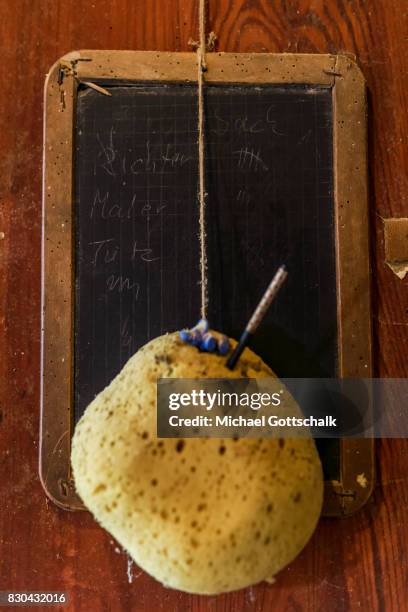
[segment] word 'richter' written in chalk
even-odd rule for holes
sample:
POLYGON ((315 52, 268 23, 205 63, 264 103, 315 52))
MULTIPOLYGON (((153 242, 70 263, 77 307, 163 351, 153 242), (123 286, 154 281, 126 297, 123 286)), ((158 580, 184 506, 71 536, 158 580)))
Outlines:
POLYGON ((179 168, 183 168, 185 165, 194 161, 194 157, 186 154, 178 150, 170 143, 153 146, 149 140, 145 143, 143 153, 136 153, 132 147, 123 152, 115 145, 114 141, 115 131, 113 126, 106 141, 99 133, 96 137, 100 148, 95 161, 94 170, 95 176, 99 167, 108 175, 112 177, 122 177, 128 175, 137 175, 145 173, 160 174, 179 168))

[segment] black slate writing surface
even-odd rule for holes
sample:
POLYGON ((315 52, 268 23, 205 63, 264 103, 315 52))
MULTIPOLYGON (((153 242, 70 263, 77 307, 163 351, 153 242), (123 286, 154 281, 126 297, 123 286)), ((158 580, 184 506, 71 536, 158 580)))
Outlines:
POLYGON ((76 222, 75 243, 76 265, 75 360, 75 419, 79 418, 88 404, 115 376, 134 352, 151 338, 184 325, 193 325, 199 313, 199 256, 196 242, 198 233, 196 140, 197 136, 196 87, 190 86, 156 86, 128 86, 108 88, 112 95, 107 96, 89 88, 79 91, 77 105, 75 172, 76 182, 76 222))
MULTIPOLYGON (((105 85, 110 97, 85 86, 78 91, 75 134, 75 206, 76 218, 75 241, 75 421, 80 417, 89 401, 105 387, 140 346, 159 334, 195 324, 200 312, 199 235, 199 208, 197 198, 197 90, 193 84, 141 84, 105 85)), ((206 171, 207 188, 206 219, 208 270, 208 314, 211 325, 237 338, 278 265, 286 262, 290 277, 253 340, 253 347, 281 377, 334 376, 336 372, 336 292, 333 184, 332 102, 330 89, 303 86, 207 85, 205 89, 206 171)), ((333 477, 339 466, 335 440, 325 471, 333 477)))
POLYGON ((333 192, 332 111, 330 90, 291 86, 285 87, 213 87, 207 92, 208 173, 209 193, 207 212, 209 267, 209 318, 214 326, 238 338, 278 266, 285 262, 289 271, 288 279, 264 320, 252 343, 253 348, 283 377, 333 376, 336 368, 336 293, 333 192))
MULTIPOLYGON (((207 178, 209 195, 207 205, 207 237, 209 292, 209 318, 213 326, 238 338, 279 264, 285 263, 289 271, 288 279, 251 342, 252 348, 282 377, 333 377, 336 372, 336 294, 333 177, 332 101, 330 90, 290 85, 285 87, 271 86, 227 86, 207 88, 207 178)), ((317 441, 326 478, 339 478, 339 441, 321 439, 317 441)))

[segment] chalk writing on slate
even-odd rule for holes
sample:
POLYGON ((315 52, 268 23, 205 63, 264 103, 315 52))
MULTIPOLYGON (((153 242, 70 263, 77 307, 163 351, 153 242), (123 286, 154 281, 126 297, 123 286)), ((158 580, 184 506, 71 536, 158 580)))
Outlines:
MULTIPOLYGON (((196 323, 200 310, 197 174, 197 93, 194 84, 113 85, 103 83, 112 95, 107 97, 86 86, 78 92, 75 138, 75 417, 76 421, 92 398, 109 383, 138 348, 155 336, 196 323)), ((237 337, 279 264, 287 263, 290 277, 254 338, 253 348, 282 376, 334 376, 336 367, 336 309, 331 90, 301 86, 208 85, 205 94, 206 120, 206 177, 208 194, 206 212, 209 294, 209 318, 212 326, 237 337)))
POLYGON ((75 176, 76 190, 76 222, 75 243, 76 267, 75 358, 75 414, 76 420, 94 396, 110 382, 137 348, 153 337, 184 324, 193 324, 199 308, 199 296, 197 290, 199 262, 194 240, 198 231, 198 215, 196 207, 196 118, 195 87, 157 86, 153 87, 111 87, 112 97, 104 96, 87 87, 79 92, 77 104, 75 176))

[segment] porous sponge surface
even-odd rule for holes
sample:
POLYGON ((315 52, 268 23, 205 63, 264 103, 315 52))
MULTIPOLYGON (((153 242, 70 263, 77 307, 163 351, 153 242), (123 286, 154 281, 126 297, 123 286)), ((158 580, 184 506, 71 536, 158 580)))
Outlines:
POLYGON ((154 339, 137 352, 113 381, 89 406, 77 426, 73 437, 72 464, 77 491, 95 518, 128 552, 138 565, 166 586, 193 593, 212 594, 239 589, 271 578, 300 552, 313 533, 321 511, 323 488, 322 468, 313 440, 308 438, 288 439, 158 439, 156 435, 156 381, 160 377, 199 378, 259 378, 275 376, 269 367, 248 348, 243 352, 235 371, 225 368, 225 357, 202 352, 180 340, 177 332, 154 339))

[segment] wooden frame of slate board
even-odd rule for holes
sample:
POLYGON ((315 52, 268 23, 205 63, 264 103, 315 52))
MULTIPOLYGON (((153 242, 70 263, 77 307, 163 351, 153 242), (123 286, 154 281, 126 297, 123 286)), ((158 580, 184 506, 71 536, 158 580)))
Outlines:
MULTIPOLYGON (((43 194, 42 359, 40 469, 41 480, 48 495, 56 504, 67 509, 84 509, 75 492, 70 470, 70 441, 74 423, 76 254, 75 187, 75 128, 78 96, 81 89, 90 88, 94 94, 104 96, 104 89, 116 84, 166 84, 170 87, 183 84, 197 85, 197 57, 192 53, 121 51, 80 51, 63 56, 50 70, 45 84, 45 122, 43 194)), ((371 341, 366 142, 366 92, 364 78, 355 63, 347 56, 304 54, 248 54, 208 53, 205 86, 235 85, 259 87, 307 87, 310 93, 326 90, 330 95, 332 114, 332 198, 334 209, 335 295, 337 352, 335 376, 365 378, 371 377, 371 341)), ((344 516, 357 510, 369 498, 374 482, 374 441, 367 439, 342 439, 339 444, 339 469, 337 477, 326 479, 324 515, 344 516)), ((249 307, 253 307, 258 296, 252 297, 249 307)), ((268 276, 263 279, 264 286, 270 281, 268 276)))

